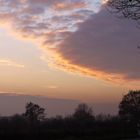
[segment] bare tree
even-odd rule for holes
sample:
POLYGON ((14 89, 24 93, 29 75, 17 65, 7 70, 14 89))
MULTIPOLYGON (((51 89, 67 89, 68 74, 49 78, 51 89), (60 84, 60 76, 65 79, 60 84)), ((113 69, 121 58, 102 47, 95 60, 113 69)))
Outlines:
POLYGON ((139 21, 140 19, 140 0, 108 0, 108 6, 111 7, 111 11, 112 11, 120 15, 120 14, 124 16, 122 17, 128 18, 130 19, 139 21))

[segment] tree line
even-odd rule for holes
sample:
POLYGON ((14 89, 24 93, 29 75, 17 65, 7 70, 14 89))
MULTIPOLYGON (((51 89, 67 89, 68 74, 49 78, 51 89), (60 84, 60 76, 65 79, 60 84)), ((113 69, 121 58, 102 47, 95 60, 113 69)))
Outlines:
POLYGON ((8 136, 14 136, 18 137, 24 136, 24 137, 28 136, 35 137, 45 137, 49 139, 76 140, 92 140, 90 139, 99 140, 105 139, 110 140, 115 139, 117 140, 125 138, 135 137, 138 136, 140 124, 140 91, 131 91, 123 97, 119 105, 119 110, 118 115, 114 116, 102 114, 94 115, 92 108, 86 104, 82 103, 77 106, 73 114, 65 117, 59 116, 48 118, 45 109, 34 103, 30 102, 26 104, 25 108, 25 112, 21 114, 17 114, 9 117, 0 117, 0 135, 5 137, 8 136))

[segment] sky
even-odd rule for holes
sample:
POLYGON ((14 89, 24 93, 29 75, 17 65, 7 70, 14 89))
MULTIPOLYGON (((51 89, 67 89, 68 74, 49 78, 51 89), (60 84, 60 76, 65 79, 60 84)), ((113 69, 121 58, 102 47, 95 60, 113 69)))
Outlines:
POLYGON ((140 67, 139 63, 140 57, 140 52, 137 48, 140 42, 139 39, 140 31, 137 27, 136 22, 126 19, 119 18, 109 12, 104 1, 100 0, 0 0, 0 93, 15 93, 21 95, 31 95, 35 96, 38 95, 52 98, 76 100, 91 103, 117 103, 121 101, 122 96, 130 90, 139 89, 140 87, 140 67))

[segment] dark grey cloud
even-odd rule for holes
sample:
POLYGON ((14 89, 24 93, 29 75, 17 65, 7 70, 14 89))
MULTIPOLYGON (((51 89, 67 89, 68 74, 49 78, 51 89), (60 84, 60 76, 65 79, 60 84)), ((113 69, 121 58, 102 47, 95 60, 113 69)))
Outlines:
POLYGON ((139 66, 140 58, 140 54, 138 49, 137 48, 140 42, 140 31, 136 26, 136 25, 133 21, 125 19, 120 19, 115 17, 104 8, 98 13, 93 15, 87 20, 84 23, 80 24, 78 30, 72 34, 65 40, 63 41, 57 49, 58 53, 62 56, 64 60, 68 60, 69 63, 72 64, 85 68, 87 68, 94 72, 95 71, 97 71, 102 72, 115 78, 119 77, 123 79, 140 80, 140 64, 139 66))
POLYGON ((74 110, 76 106, 81 102, 76 100, 62 99, 48 98, 44 96, 37 96, 23 95, 7 93, 1 93, 0 96, 0 115, 7 115, 5 116, 13 115, 18 113, 21 114, 25 112, 25 106, 27 102, 32 102, 37 104, 46 109, 46 111, 47 117, 59 115, 63 115, 63 116, 71 114, 74 110))
MULTIPOLYGON (((64 116, 69 115, 73 113, 75 109, 81 102, 76 100, 64 99, 48 98, 44 96, 39 96, 23 95, 7 93, 1 93, 0 96, 0 110, 1 116, 7 116, 17 114, 21 114, 25 112, 25 106, 27 102, 32 102, 37 104, 46 109, 47 118, 48 117, 53 117, 57 115, 61 115, 64 116)), ((102 113, 109 114, 107 113, 113 114, 117 114, 117 107, 118 103, 111 103, 107 102, 109 103, 90 103, 89 105, 93 107, 93 110, 95 114, 102 113)))

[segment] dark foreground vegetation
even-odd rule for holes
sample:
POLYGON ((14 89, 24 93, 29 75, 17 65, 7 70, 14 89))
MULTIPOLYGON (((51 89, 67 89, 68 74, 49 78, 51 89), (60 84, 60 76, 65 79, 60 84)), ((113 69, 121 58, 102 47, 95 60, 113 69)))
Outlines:
POLYGON ((40 139, 41 138, 51 140, 56 140, 54 139, 61 140, 118 140, 130 138, 138 137, 139 126, 140 122, 140 91, 131 91, 126 95, 124 96, 119 106, 119 112, 117 116, 115 116, 100 114, 96 116, 93 113, 92 109, 88 105, 84 104, 79 104, 75 110, 74 114, 66 117, 58 116, 51 118, 47 118, 47 115, 45 113, 45 109, 36 104, 30 102, 26 104, 25 113, 21 114, 17 114, 13 116, 9 117, 0 117, 0 137, 9 137, 15 136, 20 139, 23 138, 27 138, 31 137, 40 139))

